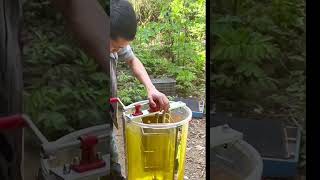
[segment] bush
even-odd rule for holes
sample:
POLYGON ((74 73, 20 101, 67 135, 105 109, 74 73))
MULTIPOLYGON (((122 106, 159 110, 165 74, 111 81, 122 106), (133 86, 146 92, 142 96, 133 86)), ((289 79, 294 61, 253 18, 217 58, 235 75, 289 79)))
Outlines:
MULTIPOLYGON (((165 2, 156 1, 132 0, 134 6, 139 18, 139 23, 138 32, 136 38, 133 42, 133 47, 136 54, 143 63, 151 76, 155 78, 164 77, 170 77, 177 80, 177 88, 179 96, 191 96, 204 97, 205 81, 205 1, 201 0, 193 1, 187 1, 177 0, 165 2)), ((136 82, 128 89, 128 81, 124 80, 122 73, 120 73, 119 82, 119 90, 121 95, 131 103, 138 99, 146 99, 144 91, 138 94, 134 93, 142 91, 142 87, 136 82)), ((123 72, 127 73, 125 67, 122 63, 119 68, 123 72)))
MULTIPOLYGON (((244 116, 259 116, 286 119, 291 124, 305 128, 305 114, 306 110, 305 97, 305 63, 306 59, 305 46, 305 1, 301 0, 273 0, 267 1, 247 0, 243 1, 233 0, 214 0, 211 7, 211 28, 210 37, 213 43, 211 47, 212 56, 210 57, 214 71, 211 75, 212 88, 215 90, 215 100, 217 104, 217 111, 246 112, 244 116)), ((301 151, 301 163, 304 167, 305 161, 305 135, 304 133, 301 151)))
POLYGON ((53 140, 58 138, 73 131, 99 124, 105 123, 106 119, 106 115, 108 91, 106 87, 108 83, 109 77, 99 71, 95 62, 84 54, 72 40, 65 28, 63 19, 52 7, 47 1, 42 2, 35 1, 27 1, 24 7, 25 17, 25 25, 23 35, 24 46, 23 53, 25 93, 24 92, 25 111, 34 121, 38 127, 49 139, 53 140))
MULTIPOLYGON (((212 7, 221 11, 214 11, 211 34, 214 44, 212 48, 213 53, 211 59, 215 68, 212 81, 216 91, 221 97, 233 97, 256 101, 257 103, 268 102, 260 96, 271 95, 285 89, 284 86, 290 85, 285 81, 290 78, 291 72, 298 71, 305 71, 305 37, 304 39, 305 28, 303 20, 305 18, 304 7, 304 1, 300 0, 291 1, 287 0, 281 1, 276 0, 268 1, 257 1, 253 0, 243 1, 223 1, 215 0, 212 7)), ((298 85, 304 87, 303 82, 298 85)))

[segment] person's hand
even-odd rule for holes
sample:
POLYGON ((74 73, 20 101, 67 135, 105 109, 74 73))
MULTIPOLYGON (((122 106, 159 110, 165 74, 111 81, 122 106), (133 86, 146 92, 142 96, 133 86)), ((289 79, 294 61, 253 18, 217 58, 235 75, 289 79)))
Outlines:
POLYGON ((158 90, 154 88, 154 89, 148 91, 148 99, 150 104, 152 108, 154 108, 158 106, 160 107, 160 111, 164 110, 166 113, 169 109, 169 101, 167 97, 162 93, 158 91, 158 90))

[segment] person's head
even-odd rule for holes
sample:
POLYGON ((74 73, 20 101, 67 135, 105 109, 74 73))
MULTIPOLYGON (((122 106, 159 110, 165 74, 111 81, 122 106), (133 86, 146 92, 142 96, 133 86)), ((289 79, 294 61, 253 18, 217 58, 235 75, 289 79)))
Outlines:
POLYGON ((110 52, 117 52, 122 48, 128 45, 130 41, 134 40, 137 30, 137 22, 136 15, 132 6, 127 0, 111 0, 110 9, 110 33, 111 37, 110 42, 110 52))

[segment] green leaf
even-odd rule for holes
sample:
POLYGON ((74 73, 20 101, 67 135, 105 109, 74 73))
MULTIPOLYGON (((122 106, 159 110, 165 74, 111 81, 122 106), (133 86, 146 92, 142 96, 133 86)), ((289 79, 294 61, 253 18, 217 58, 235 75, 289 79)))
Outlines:
POLYGON ((65 129, 63 128, 67 125, 67 121, 64 115, 58 112, 45 112, 47 113, 42 113, 39 117, 39 121, 43 123, 44 124, 46 128, 53 128, 58 130, 59 129, 65 129))
POLYGON ((97 73, 92 74, 91 73, 90 78, 96 81, 103 82, 103 81, 107 81, 108 80, 108 76, 104 73, 97 72, 97 73))

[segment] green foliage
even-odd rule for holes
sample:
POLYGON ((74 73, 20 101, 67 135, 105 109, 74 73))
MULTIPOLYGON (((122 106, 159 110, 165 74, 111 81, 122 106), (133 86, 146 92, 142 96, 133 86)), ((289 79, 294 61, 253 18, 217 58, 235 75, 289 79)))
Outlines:
POLYGON ((257 32, 252 32, 246 29, 237 29, 229 28, 219 32, 215 32, 214 35, 219 38, 219 40, 214 48, 213 58, 217 67, 219 67, 215 72, 219 76, 214 76, 216 84, 219 85, 225 86, 225 88, 247 85, 253 82, 268 85, 274 85, 272 79, 268 78, 268 75, 263 71, 262 66, 265 60, 274 58, 278 53, 278 48, 271 41, 273 37, 264 36, 257 32), (226 76, 229 80, 225 79, 226 76))
POLYGON ((146 91, 143 85, 139 83, 139 81, 129 74, 131 73, 127 71, 125 72, 121 71, 118 76, 118 97, 121 97, 121 100, 126 104, 131 104, 131 103, 139 101, 144 100, 146 99, 147 95, 146 91))
MULTIPOLYGON (((284 82, 279 81, 290 76, 290 71, 300 70, 304 71, 305 54, 303 33, 305 32, 303 20, 305 16, 304 11, 304 1, 296 0, 294 2, 286 0, 283 1, 273 0, 269 2, 252 0, 240 1, 223 1, 215 0, 212 7, 221 11, 213 11, 214 21, 210 24, 212 25, 211 38, 214 38, 212 50, 213 52, 210 58, 214 63, 215 69, 213 79, 213 85, 217 91, 221 92, 221 96, 227 96, 228 92, 221 89, 234 89, 231 91, 241 97, 245 95, 244 89, 256 88, 271 92, 279 89, 284 82)), ((247 90, 247 94, 252 93, 247 90)))
MULTIPOLYGON (((241 1, 237 0, 214 0, 211 7, 211 28, 210 37, 213 41, 211 48, 211 59, 214 70, 211 81, 215 92, 215 99, 219 110, 226 110, 234 112, 247 112, 247 116, 255 113, 260 116, 279 117, 289 120, 297 126, 301 126, 304 130, 305 118, 305 53, 305 1, 301 0, 272 0, 268 1, 248 0, 241 1)), ((305 143, 303 144, 301 157, 305 157, 305 143)))
POLYGON ((61 22, 57 23, 56 12, 51 10, 51 5, 42 2, 32 1, 28 1, 25 6, 26 22, 24 30, 24 46, 23 50, 25 94, 24 92, 25 111, 34 121, 39 128, 49 139, 53 140, 78 129, 89 127, 93 125, 105 123, 108 92, 107 86, 109 77, 98 70, 96 63, 85 55, 71 39, 70 36, 61 22), (50 12, 45 15, 41 13, 46 12, 50 12))
POLYGON ((140 23, 143 24, 148 23, 151 21, 157 21, 158 18, 161 12, 161 7, 163 7, 163 4, 166 4, 170 2, 169 0, 157 1, 159 0, 130 0, 130 1, 134 7, 136 14, 140 23))
MULTIPOLYGON (((145 66, 150 75, 155 78, 166 77, 170 77, 177 80, 177 90, 179 96, 204 96, 205 82, 205 1, 201 0, 191 1, 173 0, 175 1, 159 1, 131 0, 137 13, 139 20, 138 32, 136 38, 133 42, 133 47, 136 54, 145 66)), ((126 81, 119 80, 120 92, 128 102, 134 102, 131 100, 145 98, 145 93, 138 95, 136 92, 142 91, 142 86, 138 85, 137 81, 128 87, 129 82, 133 82, 133 79, 126 81)), ((120 69, 125 69, 126 67, 120 64, 120 69)), ((120 79, 124 75, 120 75, 120 79)))
MULTIPOLYGON (((98 71, 96 63, 82 52, 75 43, 66 29, 64 20, 48 1, 31 0, 25 3, 24 7, 25 23, 23 35, 24 80, 25 86, 25 112, 30 115, 36 124, 49 139, 55 139, 75 130, 106 122, 106 104, 109 90, 105 87, 108 82, 108 77, 98 71)), ((205 49, 204 45, 205 19, 205 6, 204 1, 167 1, 168 3, 153 0, 149 1, 142 0, 134 4, 139 15, 139 31, 136 39, 133 43, 134 50, 146 67, 152 77, 172 77, 177 79, 179 95, 184 96, 194 95, 203 97, 204 91, 205 49), (190 10, 180 10, 181 7, 190 7, 190 10)), ((125 65, 119 64, 120 71, 118 77, 118 95, 127 104, 145 99, 147 95, 143 86, 132 76, 125 65)), ((103 8, 109 5, 109 1, 100 1, 103 8)))

